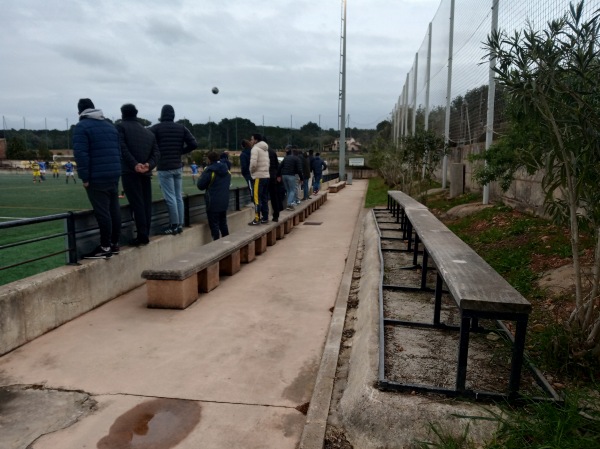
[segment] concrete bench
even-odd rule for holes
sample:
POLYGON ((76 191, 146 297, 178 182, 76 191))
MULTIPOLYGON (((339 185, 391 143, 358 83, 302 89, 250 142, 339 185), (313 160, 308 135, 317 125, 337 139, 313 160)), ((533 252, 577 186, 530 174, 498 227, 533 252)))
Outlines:
POLYGON ((336 193, 340 190, 344 188, 346 185, 346 181, 337 181, 339 182, 329 185, 328 189, 329 193, 336 193))
POLYGON ((272 246, 316 210, 327 200, 327 193, 325 192, 310 200, 304 201, 293 211, 284 211, 280 214, 279 222, 270 222, 264 225, 250 226, 220 239, 190 250, 153 268, 144 270, 141 276, 146 279, 148 300, 147 307, 184 309, 197 300, 199 293, 208 293, 219 285, 221 276, 230 276, 238 272, 243 264, 252 262, 256 256, 264 253, 268 246, 272 246))
POLYGON ((436 275, 433 327, 447 327, 440 321, 442 290, 444 283, 460 311, 460 330, 456 383, 456 391, 465 392, 468 351, 470 331, 479 329, 478 319, 508 320, 516 322, 515 328, 510 376, 508 388, 509 395, 516 394, 519 389, 528 319, 532 305, 468 245, 459 238, 433 215, 425 206, 396 192, 390 192, 391 202, 398 202, 389 210, 402 209, 406 228, 412 231, 406 235, 413 244, 414 261, 419 253, 419 244, 423 245, 422 258, 422 273, 420 290, 427 290, 427 274, 429 267, 429 259, 434 260, 436 275))

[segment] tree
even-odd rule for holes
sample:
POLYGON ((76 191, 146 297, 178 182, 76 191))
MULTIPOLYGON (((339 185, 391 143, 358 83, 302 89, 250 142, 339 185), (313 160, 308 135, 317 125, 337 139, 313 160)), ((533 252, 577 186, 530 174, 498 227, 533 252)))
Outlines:
POLYGON ((597 306, 600 276, 600 137, 600 41, 600 10, 593 12, 590 19, 584 20, 584 0, 575 5, 571 4, 568 12, 560 19, 549 22, 545 31, 535 31, 529 26, 526 30, 509 35, 502 31, 491 34, 484 43, 489 56, 496 58, 496 79, 507 95, 512 126, 508 139, 511 149, 503 142, 503 157, 498 160, 493 157, 493 150, 483 154, 490 167, 481 173, 489 180, 495 179, 500 172, 506 181, 517 168, 525 167, 530 173, 544 168, 542 184, 547 212, 557 221, 564 220, 569 225, 572 256, 576 279, 575 307, 570 320, 574 340, 581 336, 579 348, 600 355, 600 311, 597 306), (596 242, 592 281, 590 291, 584 291, 581 272, 580 249, 580 233, 587 230, 593 234, 596 242))
POLYGON ((31 159, 32 153, 27 150, 24 139, 17 135, 13 135, 12 137, 7 140, 7 158, 16 160, 21 159, 31 159))
POLYGON ((378 126, 378 132, 370 153, 370 165, 377 169, 387 185, 394 187, 398 186, 402 190, 411 195, 415 184, 421 184, 421 181, 425 181, 425 185, 430 185, 433 178, 433 173, 446 151, 444 140, 433 131, 426 131, 422 128, 418 128, 414 135, 402 137, 400 146, 393 144, 391 136, 391 122, 382 122, 381 127, 378 126), (424 168, 424 177, 422 176, 424 168))

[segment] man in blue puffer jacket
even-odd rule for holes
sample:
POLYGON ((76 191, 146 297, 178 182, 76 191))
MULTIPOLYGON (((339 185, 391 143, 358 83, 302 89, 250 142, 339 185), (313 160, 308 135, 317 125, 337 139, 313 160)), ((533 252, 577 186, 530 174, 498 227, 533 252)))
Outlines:
POLYGON ((201 190, 206 190, 205 199, 207 212, 208 222, 213 240, 229 235, 227 220, 227 212, 229 204, 229 189, 231 181, 231 176, 227 164, 220 159, 218 154, 214 151, 210 151, 207 156, 209 164, 203 172, 198 182, 197 187, 201 190))
POLYGON ((120 207, 118 197, 118 184, 121 171, 121 154, 117 129, 105 119, 101 110, 96 108, 90 99, 79 99, 78 105, 79 121, 73 132, 73 150, 78 169, 78 175, 82 182, 97 219, 100 233, 100 245, 93 251, 82 256, 89 259, 106 259, 119 252, 119 241, 121 226, 120 207))

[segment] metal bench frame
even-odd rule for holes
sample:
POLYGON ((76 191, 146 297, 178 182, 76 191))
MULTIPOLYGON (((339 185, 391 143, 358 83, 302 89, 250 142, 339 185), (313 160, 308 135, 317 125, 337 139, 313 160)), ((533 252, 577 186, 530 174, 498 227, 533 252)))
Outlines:
MULTIPOLYGON (((421 285, 417 287, 383 285, 380 291, 380 343, 379 388, 389 390, 434 392, 452 396, 457 395, 491 399, 502 398, 513 399, 519 397, 520 380, 524 357, 526 331, 531 304, 511 286, 465 243, 457 237, 422 204, 400 191, 389 191, 388 196, 388 206, 386 212, 391 212, 407 246, 407 251, 413 252, 413 266, 422 268, 421 285), (394 382, 385 378, 384 365, 385 344, 384 329, 386 325, 410 326, 414 327, 455 330, 460 331, 455 389, 451 389, 394 382), (480 319, 498 320, 501 332, 513 343, 510 375, 506 394, 484 391, 466 390, 466 379, 470 333, 484 330, 479 324, 480 319), (383 319, 383 289, 398 289, 435 291, 435 298, 432 324, 383 319), (440 321, 442 293, 450 293, 460 311, 460 326, 450 326, 440 321), (478 279, 487 278, 478 288, 469 289, 467 274, 471 275, 471 266, 478 279), (434 289, 427 286, 427 273, 433 268, 436 272, 436 280, 434 289), (514 337, 503 324, 502 320, 515 321, 515 333, 514 337), (459 253, 462 260, 467 257, 469 270, 456 268, 467 261, 455 259, 459 253), (445 251, 442 244, 446 239, 450 248, 456 248, 455 253, 445 251), (435 268, 430 267, 430 258, 435 262, 435 268), (469 297, 474 292, 484 297, 469 297), (442 290, 445 284, 449 290, 442 290), (421 264, 417 263, 421 254, 421 264), (418 249, 422 243, 423 249, 418 249)), ((539 372, 532 366, 537 382, 556 400, 560 398, 539 372)), ((383 273, 383 257, 380 251, 381 264, 383 273)), ((381 232, 377 223, 380 237, 381 232)))

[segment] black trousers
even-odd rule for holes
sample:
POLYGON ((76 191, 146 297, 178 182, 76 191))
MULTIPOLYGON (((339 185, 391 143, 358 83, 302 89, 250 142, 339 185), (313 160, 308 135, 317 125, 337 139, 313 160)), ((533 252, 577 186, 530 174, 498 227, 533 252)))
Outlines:
POLYGON ((129 173, 122 175, 122 181, 123 189, 130 205, 136 227, 137 237, 140 241, 144 242, 148 241, 150 232, 152 212, 152 197, 151 176, 129 173))
POLYGON ((252 192, 253 196, 253 200, 255 207, 255 220, 258 221, 262 220, 267 222, 269 214, 269 208, 268 204, 269 200, 269 190, 270 178, 258 178, 253 180, 253 187, 252 192))
POLYGON ((217 212, 208 210, 207 213, 208 222, 211 233, 213 240, 218 240, 221 236, 224 237, 229 235, 227 220, 227 211, 217 212))
POLYGON ((276 178, 271 178, 269 184, 268 190, 271 203, 271 207, 273 216, 273 219, 278 219, 280 213, 283 209, 282 202, 282 197, 281 192, 283 188, 283 184, 281 182, 277 182, 276 178))
POLYGON ((100 233, 100 244, 104 247, 110 247, 111 244, 117 244, 119 241, 121 226, 120 204, 118 198, 118 182, 112 183, 94 183, 87 186, 86 192, 94 212, 98 225, 100 233))

